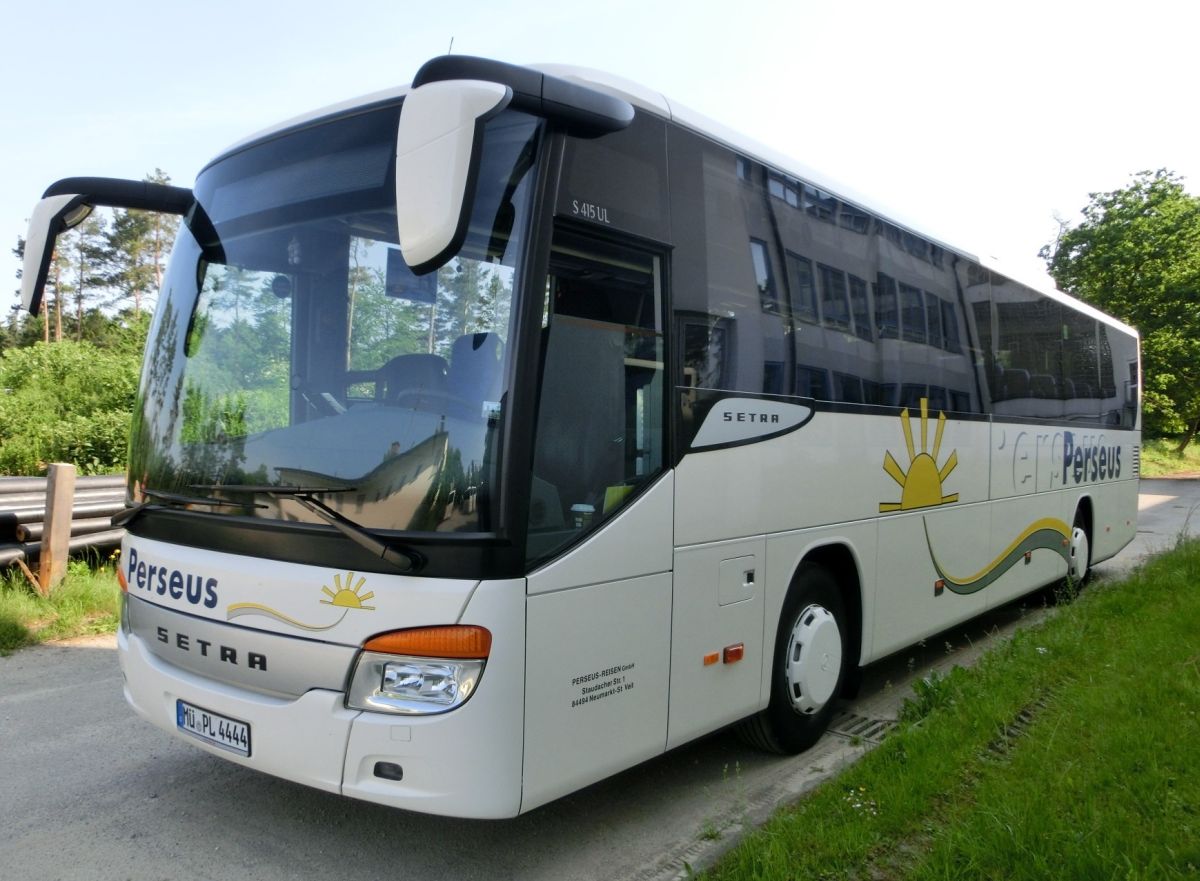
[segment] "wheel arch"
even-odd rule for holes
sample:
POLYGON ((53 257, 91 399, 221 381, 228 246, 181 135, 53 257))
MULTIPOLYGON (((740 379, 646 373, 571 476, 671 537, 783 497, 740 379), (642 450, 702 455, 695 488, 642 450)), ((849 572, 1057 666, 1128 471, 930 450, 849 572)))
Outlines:
POLYGON ((1072 515, 1072 525, 1076 515, 1082 515, 1084 523, 1084 528, 1088 535, 1090 541, 1094 541, 1095 536, 1094 525, 1094 513, 1093 502, 1090 494, 1084 493, 1079 496, 1075 503, 1075 509, 1072 515))
POLYGON ((800 568, 805 564, 817 565, 829 572, 837 585, 844 604, 849 626, 847 658, 852 659, 844 692, 857 690, 858 680, 857 672, 860 668, 863 649, 863 607, 861 567, 851 546, 839 540, 805 550, 792 573, 789 588, 795 583, 800 568))

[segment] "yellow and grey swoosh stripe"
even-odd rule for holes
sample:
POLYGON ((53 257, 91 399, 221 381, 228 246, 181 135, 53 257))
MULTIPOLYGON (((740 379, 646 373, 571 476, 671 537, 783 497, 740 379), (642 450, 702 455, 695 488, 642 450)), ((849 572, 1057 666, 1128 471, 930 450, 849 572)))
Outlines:
POLYGON ((927 522, 924 523, 927 543, 934 568, 949 590, 960 595, 972 594, 987 587, 1001 577, 1028 552, 1040 549, 1053 550, 1069 563, 1069 548, 1071 529, 1065 522, 1056 518, 1042 518, 1029 525, 1009 546, 990 563, 971 577, 961 578, 950 575, 942 568, 932 547, 927 522))
POLYGON ((287 624, 307 631, 316 632, 329 630, 338 625, 344 618, 348 610, 344 609, 341 615, 331 624, 321 626, 305 624, 269 607, 256 603, 236 603, 227 606, 227 620, 232 620, 237 617, 248 615, 261 615, 273 618, 287 624))

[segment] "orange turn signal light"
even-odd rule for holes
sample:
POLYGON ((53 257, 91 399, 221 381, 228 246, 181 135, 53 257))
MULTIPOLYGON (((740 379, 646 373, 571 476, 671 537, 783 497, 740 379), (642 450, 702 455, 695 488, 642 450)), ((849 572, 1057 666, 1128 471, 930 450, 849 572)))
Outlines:
POLYGON ((118 566, 116 570, 116 574, 119 585, 123 593, 128 593, 128 586, 127 579, 122 567, 118 566))
POLYGON ((703 655, 703 662, 704 666, 710 666, 716 664, 720 658, 720 653, 716 652, 711 652, 703 655))
POLYGON ((468 625, 449 625, 445 626, 424 627, 393 631, 372 637, 364 645, 364 650, 376 652, 424 657, 464 659, 481 659, 489 656, 492 638, 489 630, 483 627, 468 625))

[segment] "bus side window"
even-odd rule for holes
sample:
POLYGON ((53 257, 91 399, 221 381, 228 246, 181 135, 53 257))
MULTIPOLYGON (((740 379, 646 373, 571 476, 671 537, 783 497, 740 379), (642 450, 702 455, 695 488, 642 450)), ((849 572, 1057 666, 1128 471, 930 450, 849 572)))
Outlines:
POLYGON ((543 331, 543 353, 530 499, 529 560, 545 559, 609 517, 663 468, 663 356, 660 258, 651 254, 559 230, 555 236, 550 265, 548 325, 543 331))

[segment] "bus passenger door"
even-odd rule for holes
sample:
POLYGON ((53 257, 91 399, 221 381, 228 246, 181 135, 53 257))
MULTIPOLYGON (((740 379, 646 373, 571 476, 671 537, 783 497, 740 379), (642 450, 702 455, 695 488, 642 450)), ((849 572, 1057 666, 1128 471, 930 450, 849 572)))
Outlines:
POLYGON ((538 568, 528 577, 523 811, 663 752, 666 739, 670 653, 673 475, 664 471, 663 333, 662 274, 663 254, 610 234, 595 236, 578 227, 560 227, 554 236, 541 333, 542 363, 529 499, 527 556, 538 568))

